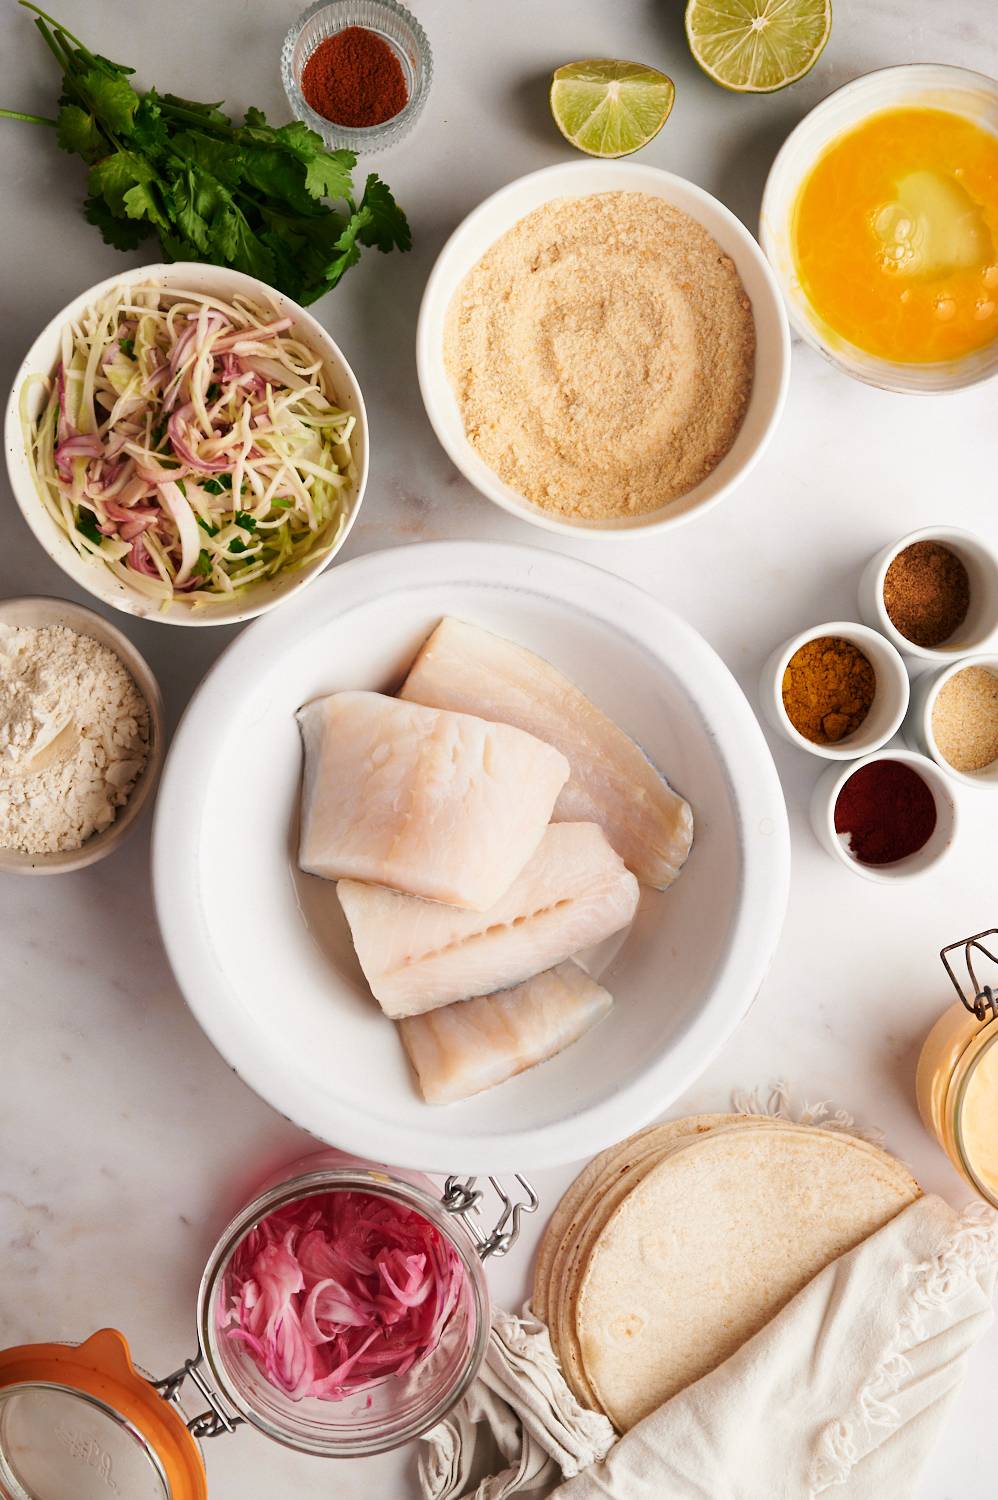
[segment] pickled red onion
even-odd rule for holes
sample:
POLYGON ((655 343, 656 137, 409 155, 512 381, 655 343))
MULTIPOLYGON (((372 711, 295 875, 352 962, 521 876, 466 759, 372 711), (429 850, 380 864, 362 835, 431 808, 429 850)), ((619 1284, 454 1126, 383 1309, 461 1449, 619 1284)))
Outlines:
POLYGON ((218 1319, 226 1336, 244 1346, 272 1384, 294 1401, 308 1396, 337 1401, 395 1375, 402 1375, 434 1351, 459 1299, 465 1271, 455 1250, 425 1216, 390 1199, 359 1191, 322 1193, 296 1202, 263 1219, 237 1246, 226 1274, 225 1294, 218 1319))

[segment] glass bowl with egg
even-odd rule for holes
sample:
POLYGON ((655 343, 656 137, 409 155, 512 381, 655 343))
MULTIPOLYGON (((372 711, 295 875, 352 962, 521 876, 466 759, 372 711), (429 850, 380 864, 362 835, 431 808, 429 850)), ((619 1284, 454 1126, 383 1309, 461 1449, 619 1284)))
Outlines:
POLYGON ((794 330, 845 373, 880 388, 903 393, 937 393, 972 385, 998 372, 998 81, 964 69, 932 63, 882 69, 846 84, 813 109, 787 138, 770 171, 761 208, 760 239, 781 285, 794 330))

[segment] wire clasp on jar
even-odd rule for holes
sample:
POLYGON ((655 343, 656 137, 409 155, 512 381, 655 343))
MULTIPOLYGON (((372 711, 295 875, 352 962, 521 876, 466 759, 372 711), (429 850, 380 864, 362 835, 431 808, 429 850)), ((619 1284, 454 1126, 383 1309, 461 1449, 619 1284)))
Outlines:
POLYGON ((998 996, 993 986, 988 984, 980 984, 974 966, 975 951, 998 966, 998 955, 985 945, 983 940, 990 938, 998 939, 998 928, 992 928, 945 946, 940 952, 941 961, 963 1004, 981 1023, 998 1018, 998 996), (969 995, 955 972, 948 955, 957 950, 963 950, 969 984, 969 995))
POLYGON ((493 1256, 503 1256, 513 1247, 520 1233, 522 1215, 536 1212, 539 1205, 539 1197, 527 1179, 517 1172, 514 1178, 525 1196, 514 1198, 508 1194, 497 1177, 491 1176, 487 1179, 499 1201, 499 1216, 491 1231, 485 1232, 479 1221, 484 1192, 476 1187, 477 1177, 471 1176, 462 1179, 454 1175, 447 1177, 441 1202, 445 1210, 461 1220, 475 1244, 479 1258, 483 1261, 493 1256))
POLYGON ((213 1389, 201 1369, 203 1356, 199 1354, 195 1358, 187 1360, 181 1368, 163 1379, 150 1382, 163 1399, 177 1407, 183 1414, 181 1404, 181 1391, 185 1380, 190 1379, 207 1402, 210 1410, 188 1420, 187 1427, 192 1436, 197 1439, 215 1437, 232 1432, 244 1419, 226 1409, 218 1393, 213 1389))

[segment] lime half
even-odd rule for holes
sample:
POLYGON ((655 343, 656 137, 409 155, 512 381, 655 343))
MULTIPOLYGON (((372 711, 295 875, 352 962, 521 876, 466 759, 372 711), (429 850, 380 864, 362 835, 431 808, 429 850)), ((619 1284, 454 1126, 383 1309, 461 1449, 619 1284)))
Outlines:
POLYGON ((810 71, 828 41, 832 20, 830 0, 687 0, 686 31, 693 56, 704 72, 721 86, 736 92, 773 92, 794 83, 810 71))
POLYGON ((675 92, 672 81, 658 70, 630 62, 600 59, 570 63, 554 71, 550 93, 550 106, 555 121, 563 135, 580 150, 597 157, 613 158, 632 153, 648 143, 661 130, 672 108, 675 92))

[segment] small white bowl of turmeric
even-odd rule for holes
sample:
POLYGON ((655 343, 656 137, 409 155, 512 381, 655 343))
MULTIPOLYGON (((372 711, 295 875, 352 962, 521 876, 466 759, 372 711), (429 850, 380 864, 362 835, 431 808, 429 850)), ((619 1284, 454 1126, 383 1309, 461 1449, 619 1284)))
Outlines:
POLYGON ((641 537, 685 522, 726 497, 757 464, 782 414, 789 376, 789 328, 774 274, 752 235, 728 209, 698 186, 657 168, 633 163, 588 161, 552 166, 517 180, 487 199, 464 220, 444 246, 424 291, 417 334, 417 373, 427 414, 447 454, 472 485, 511 514, 552 532, 599 538, 641 537))

